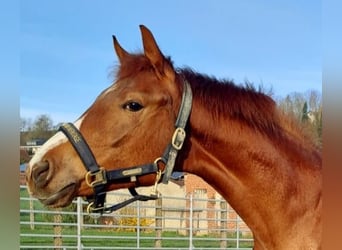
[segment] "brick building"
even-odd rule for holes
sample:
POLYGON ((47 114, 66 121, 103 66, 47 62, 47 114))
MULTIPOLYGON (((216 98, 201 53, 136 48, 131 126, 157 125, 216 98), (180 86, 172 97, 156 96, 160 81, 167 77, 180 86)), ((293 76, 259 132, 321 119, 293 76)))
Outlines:
MULTIPOLYGON (((200 177, 192 174, 185 174, 184 178, 186 193, 192 193, 195 199, 199 199, 198 205, 204 207, 203 211, 200 216, 205 217, 210 220, 207 221, 208 232, 212 228, 218 228, 220 223, 218 219, 219 215, 218 216, 217 212, 220 208, 220 202, 217 201, 223 199, 219 193, 211 186, 200 177), (201 204, 201 199, 208 199, 207 202, 201 204)), ((236 229, 237 227, 248 234, 250 234, 249 230, 246 224, 242 221, 237 221, 238 216, 236 212, 227 203, 228 217, 228 223, 227 225, 228 229, 236 229)))

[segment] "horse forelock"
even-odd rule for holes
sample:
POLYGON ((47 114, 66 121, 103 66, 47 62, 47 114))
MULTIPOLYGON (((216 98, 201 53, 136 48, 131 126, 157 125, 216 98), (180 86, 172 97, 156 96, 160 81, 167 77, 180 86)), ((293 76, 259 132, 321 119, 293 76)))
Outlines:
MULTIPOLYGON (((150 71, 152 74, 155 70, 152 64, 145 55, 141 53, 136 53, 138 54, 130 54, 130 56, 124 59, 120 64, 115 67, 114 68, 112 73, 115 78, 115 80, 117 80, 129 77, 133 77, 140 73, 144 71, 150 71)), ((167 64, 173 69, 173 63, 170 57, 166 56, 168 57, 164 57, 164 63, 167 64)))

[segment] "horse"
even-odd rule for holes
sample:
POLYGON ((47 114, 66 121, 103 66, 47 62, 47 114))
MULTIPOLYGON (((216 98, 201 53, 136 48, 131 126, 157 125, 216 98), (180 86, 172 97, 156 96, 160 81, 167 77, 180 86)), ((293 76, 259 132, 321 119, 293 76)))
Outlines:
POLYGON ((61 207, 69 205, 76 196, 88 197, 90 212, 114 211, 128 203, 107 209, 104 203, 106 191, 128 188, 133 196, 128 202, 158 198, 156 187, 160 182, 167 183, 172 171, 182 171, 200 176, 223 196, 252 230, 254 241, 254 249, 321 249, 322 227, 322 160, 320 150, 298 124, 279 109, 271 97, 249 84, 239 85, 230 80, 220 79, 199 73, 188 67, 175 68, 171 59, 162 53, 151 31, 140 24, 144 52, 132 54, 123 49, 114 35, 113 44, 119 62, 113 84, 103 91, 89 108, 73 123, 67 123, 39 149, 28 164, 26 176, 29 193, 48 207, 61 207), (153 186, 151 195, 139 195, 134 188, 141 186, 153 186))

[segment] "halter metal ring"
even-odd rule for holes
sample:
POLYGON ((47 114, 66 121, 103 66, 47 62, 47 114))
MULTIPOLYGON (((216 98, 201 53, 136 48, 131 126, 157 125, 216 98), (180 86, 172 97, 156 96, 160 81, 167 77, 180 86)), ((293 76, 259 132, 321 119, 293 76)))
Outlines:
POLYGON ((94 207, 94 202, 90 202, 92 203, 89 203, 86 210, 89 216, 93 217, 91 218, 95 218, 95 219, 100 217, 102 215, 97 213, 97 212, 101 210, 105 211, 105 208, 104 207, 94 208, 93 205, 94 207))
POLYGON ((163 157, 158 157, 158 158, 154 160, 154 165, 157 166, 158 169, 158 163, 161 162, 162 162, 165 166, 167 162, 166 161, 163 157))

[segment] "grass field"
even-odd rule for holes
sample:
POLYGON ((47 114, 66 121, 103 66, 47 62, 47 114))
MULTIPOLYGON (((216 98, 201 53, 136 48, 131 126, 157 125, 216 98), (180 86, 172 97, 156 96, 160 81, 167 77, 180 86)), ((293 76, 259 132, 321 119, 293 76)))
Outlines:
MULTIPOLYGON (((34 229, 31 228, 29 211, 30 207, 30 202, 28 198, 27 190, 21 189, 20 192, 21 197, 20 206, 21 211, 20 214, 20 241, 21 249, 29 249, 29 246, 41 246, 43 250, 45 246, 53 246, 54 244, 54 218, 53 210, 48 210, 38 202, 34 200, 34 210, 39 212, 34 214, 34 229)), ((137 232, 125 230, 118 227, 104 227, 90 219, 86 222, 81 232, 81 241, 84 246, 101 247, 129 247, 136 248, 138 244, 142 248, 154 248, 156 239, 156 234, 154 230, 145 231, 141 231, 139 237, 139 242, 137 242, 137 232)), ((59 228, 61 231, 62 238, 61 238, 63 246, 77 246, 77 230, 76 217, 71 208, 63 209, 62 222, 63 226, 59 228)), ((185 248, 189 248, 189 237, 178 233, 174 231, 162 232, 162 247, 185 248)), ((218 234, 208 234, 210 235, 196 236, 193 237, 192 244, 197 248, 220 248, 220 240, 218 234)), ((229 233, 227 240, 227 247, 237 248, 236 233, 229 233)), ((239 241, 239 247, 252 247, 253 243, 250 241, 239 241)), ((244 238, 242 235, 239 235, 240 240, 244 238)))
MULTIPOLYGON (((119 232, 97 229, 84 229, 82 232, 82 243, 84 246, 103 247, 110 246, 121 247, 130 247, 135 248, 137 245, 137 234, 133 232, 119 232)), ((33 245, 50 246, 54 244, 53 233, 53 229, 35 228, 34 232, 26 227, 21 227, 21 234, 26 234, 30 237, 20 237, 20 244, 26 246, 33 245), (38 236, 32 237, 32 233, 37 234, 44 234, 47 236, 38 236)), ((180 235, 175 232, 162 232, 162 247, 168 247, 185 248, 189 246, 189 238, 185 236, 180 235)), ((198 248, 220 248, 220 241, 216 238, 210 235, 205 236, 196 236, 192 241, 194 246, 198 248)), ((76 230, 65 227, 62 232, 63 236, 62 240, 64 245, 69 246, 77 246, 76 230)), ((155 233, 142 233, 140 235, 140 241, 139 243, 140 247, 149 247, 153 249, 155 245, 155 233)), ((229 247, 238 247, 233 236, 231 241, 227 241, 229 247)), ((240 247, 252 247, 252 243, 246 242, 248 243, 240 243, 240 247)))

